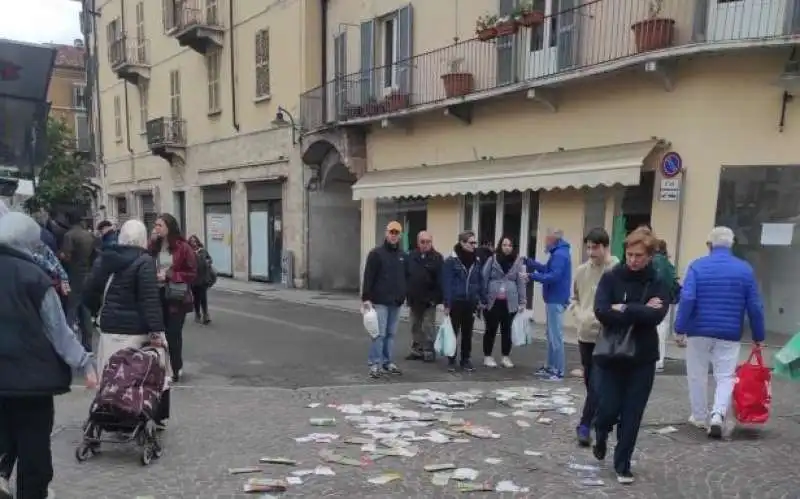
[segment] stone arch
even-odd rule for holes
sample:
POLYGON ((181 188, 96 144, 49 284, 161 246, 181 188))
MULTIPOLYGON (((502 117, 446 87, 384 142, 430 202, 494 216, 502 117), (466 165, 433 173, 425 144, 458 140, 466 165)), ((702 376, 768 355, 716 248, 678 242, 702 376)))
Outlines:
POLYGON ((305 150, 302 156, 303 162, 311 167, 315 174, 315 188, 319 190, 325 190, 334 184, 351 186, 357 179, 355 175, 347 168, 339 148, 330 141, 326 139, 320 139, 311 143, 305 150))

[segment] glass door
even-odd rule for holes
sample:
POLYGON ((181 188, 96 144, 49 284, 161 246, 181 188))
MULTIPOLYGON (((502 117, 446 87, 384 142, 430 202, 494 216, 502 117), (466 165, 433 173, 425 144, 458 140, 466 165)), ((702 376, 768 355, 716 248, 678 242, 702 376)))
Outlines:
POLYGON ((784 31, 784 19, 788 13, 786 0, 710 0, 709 5, 709 40, 715 41, 747 39, 780 36, 784 31))
POLYGON ((270 281, 270 261, 269 218, 270 214, 269 210, 269 206, 267 202, 251 202, 249 208, 249 274, 250 279, 260 281, 270 281))

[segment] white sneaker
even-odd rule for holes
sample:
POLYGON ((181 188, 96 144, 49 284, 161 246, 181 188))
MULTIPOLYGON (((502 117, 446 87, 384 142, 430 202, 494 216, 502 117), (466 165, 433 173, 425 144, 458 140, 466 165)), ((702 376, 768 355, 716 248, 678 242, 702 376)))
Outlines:
POLYGON ((484 366, 487 367, 492 368, 496 368, 497 364, 494 358, 490 356, 486 356, 484 360, 484 366))
POLYGON ((47 499, 55 499, 56 496, 52 488, 48 488, 48 494, 46 498, 47 499))
POLYGON ((513 368, 514 366, 513 362, 511 361, 509 357, 505 356, 501 358, 501 363, 502 367, 507 368, 513 368))
POLYGON ((722 438, 724 422, 724 418, 718 413, 712 414, 708 430, 708 434, 710 438, 718 439, 722 438))
POLYGON ((657 373, 660 373, 664 371, 664 362, 660 361, 657 361, 655 369, 657 373))
POLYGON ((701 420, 696 419, 694 416, 690 416, 688 420, 689 424, 690 424, 700 429, 705 430, 707 429, 707 426, 705 418, 701 420))
POLYGON ((4 478, 0 478, 0 499, 12 499, 13 496, 11 490, 8 480, 4 478))

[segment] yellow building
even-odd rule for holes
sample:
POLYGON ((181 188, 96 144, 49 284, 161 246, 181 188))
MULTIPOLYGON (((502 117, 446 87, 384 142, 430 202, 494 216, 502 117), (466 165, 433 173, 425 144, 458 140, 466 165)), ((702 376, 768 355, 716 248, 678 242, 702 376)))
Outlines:
POLYGON ((50 105, 50 116, 65 122, 76 136, 76 150, 88 154, 91 147, 91 139, 89 131, 86 91, 85 51, 82 40, 75 40, 74 45, 54 45, 56 52, 53 71, 48 90, 48 101, 50 105))
POLYGON ((591 227, 604 226, 619 242, 626 231, 646 222, 665 240, 681 274, 692 259, 705 254, 705 236, 716 223, 732 226, 738 236, 737 250, 755 266, 765 295, 769 328, 793 333, 800 322, 800 310, 795 306, 799 237, 793 227, 800 214, 800 104, 792 98, 800 79, 794 50, 800 39, 800 2, 793 0, 535 0, 529 6, 535 13, 510 24, 492 25, 486 41, 476 38, 476 20, 485 14, 503 17, 519 13, 514 0, 332 0, 326 15, 327 82, 302 96, 305 162, 344 165, 357 180, 352 187, 353 198, 361 202, 361 259, 382 237, 386 221, 403 221, 412 240, 421 228, 429 229, 440 251, 449 252, 459 231, 474 228, 482 241, 497 241, 504 233, 513 236, 523 254, 545 259, 542 235, 546 227, 560 227, 571 244, 574 266, 583 261, 581 238, 591 227))
POLYGON ((307 34, 320 31, 320 6, 313 0, 272 1, 194 0, 85 0, 82 20, 97 66, 95 121, 99 145, 108 218, 122 220, 133 215, 151 223, 158 212, 173 212, 188 235, 195 234, 205 243, 220 274, 245 279, 279 282, 289 279, 302 286, 307 279, 308 234, 306 217, 308 170, 302 165, 294 116, 297 112, 299 91, 321 80, 319 43, 306 41, 307 34), (293 254, 291 269, 282 264, 282 255, 293 254))

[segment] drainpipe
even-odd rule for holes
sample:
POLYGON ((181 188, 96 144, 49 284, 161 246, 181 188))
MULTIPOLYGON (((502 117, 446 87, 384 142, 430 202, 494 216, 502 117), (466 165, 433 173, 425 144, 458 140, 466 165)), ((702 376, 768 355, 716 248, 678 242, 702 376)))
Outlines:
MULTIPOLYGON (((674 264, 676 271, 680 272, 680 259, 682 242, 683 222, 685 209, 686 187, 686 183, 687 173, 685 167, 680 174, 681 187, 678 205, 678 218, 676 230, 676 235, 674 257, 674 264)), ((669 317, 670 331, 674 331, 675 311, 675 307, 671 307, 670 318, 669 317)))
POLYGON ((229 13, 230 31, 229 42, 231 55, 230 58, 230 82, 231 86, 232 120, 232 125, 236 132, 240 132, 240 126, 238 121, 237 112, 236 79, 235 74, 236 61, 235 48, 235 39, 234 32, 235 28, 234 15, 234 1, 229 0, 229 13))
MULTIPOLYGON (((127 81, 123 81, 124 95, 125 113, 126 143, 128 152, 132 155, 134 152, 131 146, 130 121, 129 112, 129 90, 127 81)), ((127 42, 125 18, 125 0, 120 0, 120 7, 121 11, 120 20, 123 36, 127 42)), ((127 50, 127 47, 123 43, 123 50, 127 50)))
MULTIPOLYGON (((97 162, 102 165, 103 173, 103 179, 105 179, 106 173, 106 165, 104 160, 104 156, 102 113, 101 100, 99 94, 99 73, 98 69, 99 61, 97 58, 99 53, 98 48, 98 38, 97 33, 98 25, 97 21, 96 0, 91 0, 91 13, 90 11, 92 26, 93 40, 91 52, 94 55, 91 70, 91 77, 94 87, 97 92, 96 99, 94 93, 90 93, 96 102, 97 108, 97 126, 93 131, 97 146, 95 152, 97 162)), ((86 43, 87 48, 88 50, 88 43, 86 43)), ((88 38, 88 34, 84 35, 88 38)))

